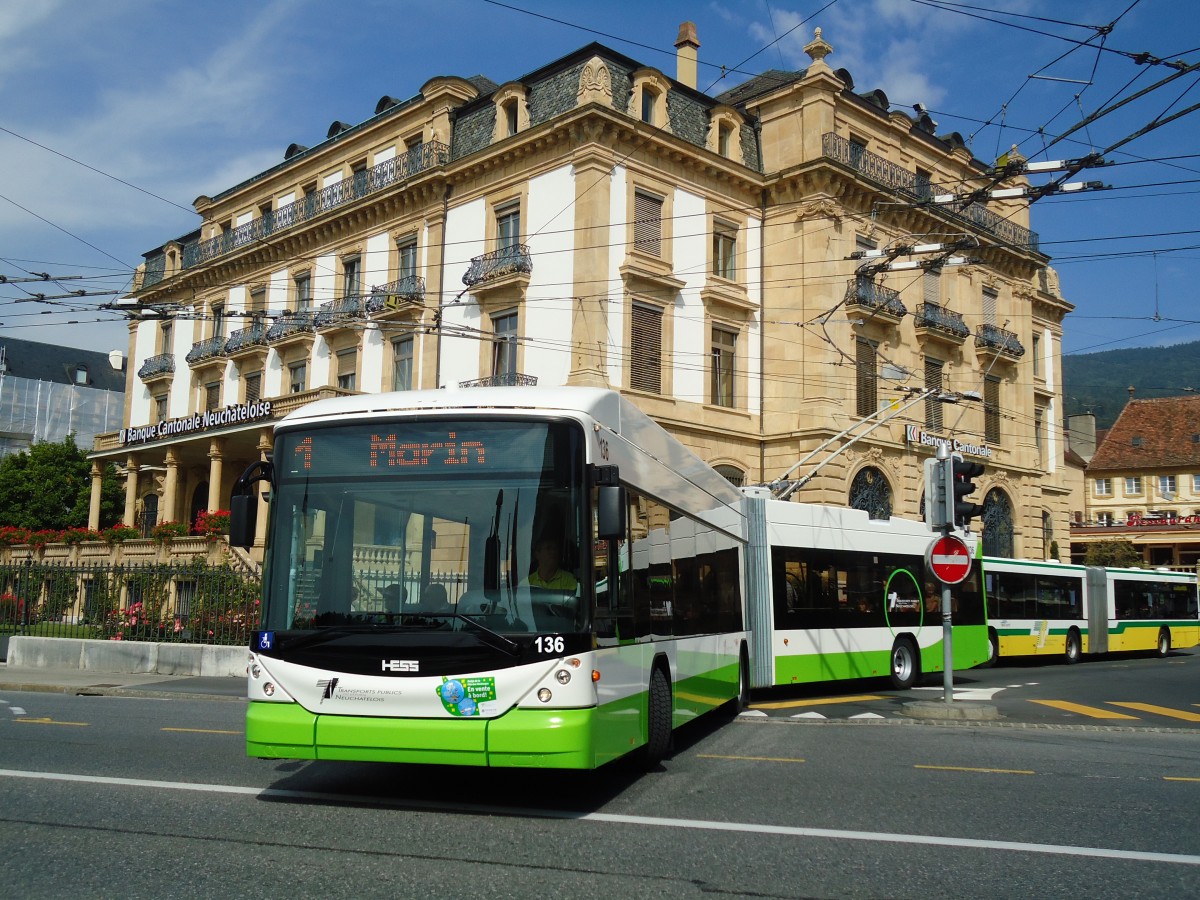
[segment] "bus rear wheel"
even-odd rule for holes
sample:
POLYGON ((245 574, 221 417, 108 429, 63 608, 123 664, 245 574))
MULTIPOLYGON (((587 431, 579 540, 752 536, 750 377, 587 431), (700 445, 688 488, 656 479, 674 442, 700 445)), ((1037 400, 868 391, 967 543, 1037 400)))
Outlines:
POLYGON ((739 655, 738 680, 738 691, 735 701, 735 710, 738 714, 748 709, 750 704, 750 682, 748 656, 744 644, 739 655))
POLYGON ((891 653, 891 682, 894 688, 904 690, 911 688, 916 682, 920 673, 920 664, 916 649, 911 640, 907 638, 898 638, 894 644, 891 653))
POLYGON ((997 662, 999 658, 999 646, 998 635, 994 629, 989 628, 988 635, 988 655, 985 661, 978 668, 989 668, 994 666, 997 662))
POLYGON ((644 761, 647 767, 652 767, 665 758, 669 750, 672 732, 671 688, 667 677, 661 666, 656 666, 651 673, 648 692, 647 731, 647 741, 643 754, 644 761))
POLYGON ((1065 648, 1065 662, 1068 664, 1074 664, 1079 662, 1082 654, 1081 647, 1081 640, 1079 632, 1072 628, 1068 633, 1066 637, 1065 648))
POLYGON ((1157 643, 1157 656, 1163 659, 1169 655, 1171 648, 1171 638, 1169 629, 1163 627, 1159 633, 1157 643))

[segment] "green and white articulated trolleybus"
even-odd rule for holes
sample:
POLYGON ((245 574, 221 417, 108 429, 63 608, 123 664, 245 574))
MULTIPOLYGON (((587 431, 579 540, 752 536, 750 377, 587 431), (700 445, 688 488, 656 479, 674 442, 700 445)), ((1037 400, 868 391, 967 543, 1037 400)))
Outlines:
MULTIPOLYGON (((269 493, 261 623, 251 643, 246 741, 250 756, 592 769, 637 750, 652 762, 667 753, 674 728, 722 706, 744 707, 752 687, 890 674, 902 686, 943 665, 939 595, 925 574, 923 555, 933 535, 922 523, 870 520, 861 512, 780 501, 741 492, 617 393, 598 389, 518 387, 373 394, 317 401, 278 423, 271 462, 254 463, 241 478, 233 500, 231 541, 251 545, 263 493, 269 493)), ((964 668, 985 660, 987 643, 979 590, 969 581, 956 590, 954 665, 964 668)))
POLYGON ((1154 569, 1104 568, 1057 563, 985 557, 983 563, 989 620, 989 635, 992 657, 1056 655, 1073 664, 1085 654, 1152 650, 1165 657, 1173 647, 1186 648, 1200 644, 1196 573, 1154 569))
POLYGON ((584 388, 479 388, 344 397, 313 402, 277 425, 272 461, 251 466, 240 480, 231 533, 234 542, 248 545, 260 501, 250 490, 257 478, 269 482, 269 516, 260 630, 252 641, 246 735, 250 756, 590 769, 638 749, 651 761, 666 753, 674 726, 748 695, 748 637, 744 627, 741 566, 745 530, 741 492, 615 392, 584 388))

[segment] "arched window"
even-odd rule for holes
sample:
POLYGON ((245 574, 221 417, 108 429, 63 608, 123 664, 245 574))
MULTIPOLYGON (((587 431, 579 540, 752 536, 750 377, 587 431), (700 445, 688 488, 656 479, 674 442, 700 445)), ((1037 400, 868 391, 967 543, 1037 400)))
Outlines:
POLYGON ((1005 492, 998 488, 993 488, 985 496, 982 518, 983 526, 983 551, 985 555, 1011 558, 1014 554, 1014 542, 1013 509, 1011 500, 1005 492))
POLYGON ((849 504, 851 508, 867 511, 871 519, 888 519, 892 513, 892 490, 890 484, 882 471, 873 467, 866 467, 856 474, 851 485, 849 495, 849 504))
POLYGON ((736 487, 742 487, 745 482, 745 473, 735 466, 729 465, 716 465, 714 470, 736 487))

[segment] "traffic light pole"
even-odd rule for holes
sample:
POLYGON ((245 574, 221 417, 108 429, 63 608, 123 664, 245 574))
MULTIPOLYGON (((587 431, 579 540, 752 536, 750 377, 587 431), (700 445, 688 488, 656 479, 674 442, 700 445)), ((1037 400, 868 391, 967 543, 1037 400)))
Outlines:
MULTIPOLYGON (((947 583, 941 580, 941 593, 943 637, 943 676, 944 702, 952 705, 953 699, 952 615, 951 586, 947 583)), ((937 458, 942 466, 951 465, 951 451, 948 444, 942 443, 937 446, 937 458)), ((950 521, 945 527, 945 533, 953 532, 953 511, 949 514, 950 521)), ((947 505, 952 510, 953 496, 946 498, 947 505)))

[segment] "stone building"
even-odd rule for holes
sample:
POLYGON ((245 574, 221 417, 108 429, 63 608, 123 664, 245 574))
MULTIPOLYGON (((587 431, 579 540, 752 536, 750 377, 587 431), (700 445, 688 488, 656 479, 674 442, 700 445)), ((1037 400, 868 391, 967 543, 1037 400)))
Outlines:
POLYGON ((482 77, 434 77, 409 99, 381 98, 374 116, 356 125, 335 121, 319 144, 289 147, 279 165, 196 203, 199 229, 150 251, 131 298, 130 351, 136 375, 127 399, 125 429, 97 440, 95 456, 128 467, 127 520, 153 507, 159 518, 180 519, 227 504, 232 482, 245 465, 271 451, 271 421, 320 396, 480 384, 594 385, 617 388, 733 482, 773 482, 833 436, 848 432, 790 476, 806 480, 793 497, 918 518, 923 506, 922 461, 948 440, 988 465, 981 483, 988 552, 1045 557, 1054 534, 1067 534, 1070 492, 1062 484, 1060 346, 1062 317, 1070 310, 1029 226, 1027 201, 968 196, 944 203, 953 186, 1024 185, 1018 168, 992 177, 957 134, 939 134, 928 113, 893 109, 883 91, 857 89, 851 75, 826 63, 834 48, 817 31, 805 71, 769 71, 715 97, 697 89, 698 36, 689 22, 680 28, 674 77, 595 42, 503 85, 482 77))

